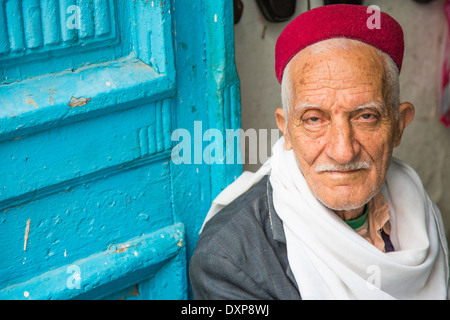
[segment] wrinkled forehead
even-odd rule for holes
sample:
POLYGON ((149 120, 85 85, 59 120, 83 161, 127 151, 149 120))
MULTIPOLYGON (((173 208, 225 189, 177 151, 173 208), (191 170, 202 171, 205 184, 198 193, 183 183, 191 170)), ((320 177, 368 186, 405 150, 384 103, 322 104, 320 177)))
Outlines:
POLYGON ((360 73, 374 77, 378 76, 384 71, 383 53, 379 50, 369 45, 358 41, 346 39, 333 39, 320 42, 310 46, 297 53, 295 57, 290 62, 290 68, 295 74, 302 75, 306 75, 310 72, 314 72, 324 68, 331 72, 335 72, 334 76, 345 75, 357 71, 357 74, 360 73))
POLYGON ((319 86, 324 82, 331 86, 336 86, 336 89, 366 84, 372 86, 382 87, 385 73, 382 53, 377 49, 371 46, 358 41, 345 39, 334 39, 317 43, 302 50, 290 61, 288 70, 290 79, 295 87, 304 85, 310 87, 319 86))

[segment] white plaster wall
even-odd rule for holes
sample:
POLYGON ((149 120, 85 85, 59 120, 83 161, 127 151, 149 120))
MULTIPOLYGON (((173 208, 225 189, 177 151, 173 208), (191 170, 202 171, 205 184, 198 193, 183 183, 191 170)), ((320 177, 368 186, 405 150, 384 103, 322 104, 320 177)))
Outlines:
MULTIPOLYGON (((405 31, 406 49, 401 78, 401 96, 403 101, 409 101, 416 106, 416 115, 412 124, 407 128, 401 145, 394 151, 394 155, 411 165, 419 174, 431 198, 441 208, 448 235, 450 230, 450 129, 446 128, 439 122, 438 89, 442 50, 446 34, 447 23, 443 9, 445 0, 436 0, 428 4, 418 4, 410 0, 365 0, 364 5, 376 5, 399 21, 405 31)), ((280 87, 274 75, 274 49, 277 37, 287 23, 271 23, 265 20, 253 0, 244 0, 244 11, 240 21, 235 27, 236 51, 236 63, 241 82, 242 126, 243 130, 254 129, 276 129, 274 110, 281 106, 280 87)), ((256 171, 264 159, 263 157, 246 158, 243 170, 256 171)), ((297 14, 307 10, 306 0, 297 0, 297 14)), ((322 5, 322 0, 311 0, 312 8, 322 5)), ((269 134, 268 143, 272 143, 269 134)))

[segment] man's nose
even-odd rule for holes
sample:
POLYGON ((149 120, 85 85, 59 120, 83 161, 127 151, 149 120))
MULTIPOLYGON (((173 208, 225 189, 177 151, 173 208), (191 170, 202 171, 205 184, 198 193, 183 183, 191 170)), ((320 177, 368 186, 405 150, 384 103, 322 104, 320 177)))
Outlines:
POLYGON ((360 151, 360 146, 354 138, 354 132, 350 122, 348 121, 338 121, 340 122, 333 123, 330 130, 328 143, 326 149, 325 149, 328 156, 335 161, 340 164, 345 164, 350 162, 355 159, 355 158, 360 151))

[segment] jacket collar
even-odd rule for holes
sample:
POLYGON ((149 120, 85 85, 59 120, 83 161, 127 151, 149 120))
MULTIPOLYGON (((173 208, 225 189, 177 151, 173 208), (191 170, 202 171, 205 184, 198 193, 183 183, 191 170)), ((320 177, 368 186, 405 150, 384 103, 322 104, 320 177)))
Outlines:
POLYGON ((273 202, 272 187, 270 182, 270 178, 268 178, 267 181, 267 197, 269 212, 269 216, 273 235, 273 239, 277 241, 285 244, 286 240, 282 222, 275 210, 273 202))

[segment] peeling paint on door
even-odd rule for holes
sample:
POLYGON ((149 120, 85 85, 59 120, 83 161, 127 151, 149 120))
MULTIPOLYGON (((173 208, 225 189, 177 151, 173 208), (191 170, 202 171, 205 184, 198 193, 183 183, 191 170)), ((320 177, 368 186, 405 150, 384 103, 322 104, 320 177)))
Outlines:
POLYGON ((71 107, 78 107, 87 104, 91 98, 87 98, 83 97, 77 98, 73 96, 72 96, 68 104, 71 107))

